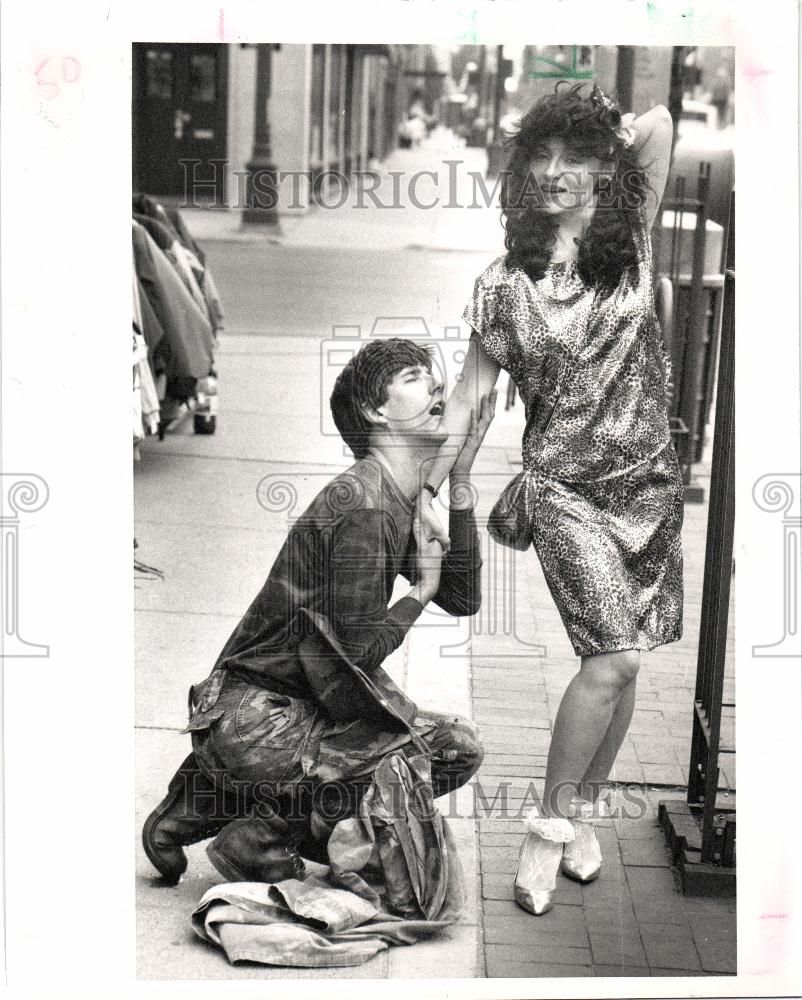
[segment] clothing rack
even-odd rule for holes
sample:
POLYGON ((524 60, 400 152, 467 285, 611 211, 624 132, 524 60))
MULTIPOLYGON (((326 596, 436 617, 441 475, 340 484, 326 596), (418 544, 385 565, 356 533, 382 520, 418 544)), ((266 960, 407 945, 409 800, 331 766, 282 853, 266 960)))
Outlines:
POLYGON ((217 407, 217 378, 214 361, 218 335, 223 327, 223 314, 217 289, 203 252, 191 234, 179 209, 166 208, 150 195, 135 192, 132 199, 132 219, 134 458, 140 458, 140 447, 147 436, 156 435, 161 441, 167 433, 175 430, 192 415, 196 434, 213 434, 216 429, 217 407))

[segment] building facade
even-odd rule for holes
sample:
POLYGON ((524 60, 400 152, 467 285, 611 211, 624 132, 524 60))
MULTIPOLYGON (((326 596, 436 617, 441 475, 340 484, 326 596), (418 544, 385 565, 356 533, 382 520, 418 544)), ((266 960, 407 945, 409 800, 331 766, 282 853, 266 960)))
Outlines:
MULTIPOLYGON (((268 116, 271 158, 278 172, 279 213, 304 212, 329 189, 339 176, 372 169, 396 147, 399 125, 406 114, 412 94, 430 63, 426 46, 304 44, 271 46, 268 116)), ((244 209, 247 168, 254 142, 257 59, 256 44, 175 44, 137 42, 133 47, 132 111, 133 123, 133 185, 137 191, 190 204, 244 209)))

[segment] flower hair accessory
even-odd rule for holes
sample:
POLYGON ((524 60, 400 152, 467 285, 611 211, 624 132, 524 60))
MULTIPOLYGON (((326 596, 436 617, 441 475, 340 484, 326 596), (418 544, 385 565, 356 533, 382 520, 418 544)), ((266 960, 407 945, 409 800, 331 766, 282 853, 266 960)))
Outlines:
POLYGON ((598 85, 594 84, 590 97, 590 102, 598 112, 602 123, 606 125, 625 148, 631 147, 635 141, 636 131, 632 126, 624 126, 621 122, 621 115, 611 98, 603 92, 598 85))

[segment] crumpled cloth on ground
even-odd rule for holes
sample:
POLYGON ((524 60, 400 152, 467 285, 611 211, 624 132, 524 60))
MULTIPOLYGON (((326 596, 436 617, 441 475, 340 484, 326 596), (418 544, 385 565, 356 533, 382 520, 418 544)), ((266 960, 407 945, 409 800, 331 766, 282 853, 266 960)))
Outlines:
POLYGON ((193 930, 203 939, 221 947, 231 963, 246 961, 293 967, 339 967, 360 965, 393 944, 411 944, 456 922, 462 911, 466 897, 462 868, 449 826, 433 804, 428 760, 421 756, 409 761, 395 752, 382 759, 360 804, 358 815, 337 823, 328 842, 329 866, 306 861, 306 878, 285 880, 274 884, 248 882, 220 884, 206 892, 192 915, 193 930))

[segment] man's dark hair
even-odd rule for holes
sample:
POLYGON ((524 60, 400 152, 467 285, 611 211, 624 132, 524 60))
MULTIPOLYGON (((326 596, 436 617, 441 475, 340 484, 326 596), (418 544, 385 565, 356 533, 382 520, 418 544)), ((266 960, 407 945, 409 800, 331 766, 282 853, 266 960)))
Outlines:
POLYGON ((387 387, 392 378, 405 368, 419 365, 431 372, 432 362, 430 347, 400 337, 367 342, 346 365, 337 377, 330 400, 331 411, 338 431, 357 459, 364 458, 368 451, 369 436, 372 425, 365 415, 365 406, 376 410, 387 401, 387 387))

